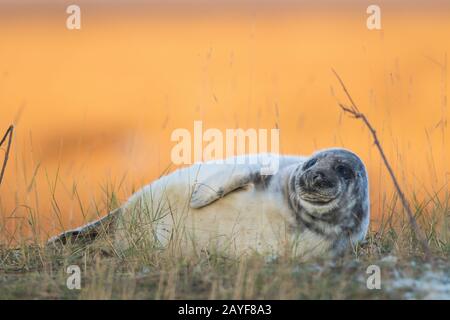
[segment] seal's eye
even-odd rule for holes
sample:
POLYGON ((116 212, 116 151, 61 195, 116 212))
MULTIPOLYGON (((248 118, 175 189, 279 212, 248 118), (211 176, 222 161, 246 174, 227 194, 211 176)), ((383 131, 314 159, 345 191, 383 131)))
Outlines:
POLYGON ((336 172, 340 175, 345 179, 347 180, 351 179, 354 175, 352 169, 345 165, 338 165, 336 168, 336 172))
POLYGON ((317 161, 317 159, 315 158, 313 159, 311 159, 304 164, 303 169, 304 170, 306 170, 313 166, 317 161))

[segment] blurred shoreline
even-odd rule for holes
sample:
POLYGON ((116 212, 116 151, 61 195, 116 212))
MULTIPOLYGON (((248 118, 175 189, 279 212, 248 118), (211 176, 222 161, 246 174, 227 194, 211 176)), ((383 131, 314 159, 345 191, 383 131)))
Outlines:
POLYGON ((99 14, 144 15, 160 14, 169 15, 193 15, 212 14, 217 15, 234 13, 241 14, 249 14, 256 13, 273 15, 278 14, 296 14, 300 12, 325 13, 335 14, 344 12, 356 12, 364 14, 367 7, 373 4, 380 6, 384 10, 388 10, 397 14, 406 14, 415 13, 440 15, 450 13, 450 1, 439 0, 425 1, 408 1, 404 0, 392 1, 383 0, 379 1, 351 0, 341 1, 336 0, 308 1, 300 1, 290 0, 280 1, 270 0, 266 1, 256 0, 235 0, 231 1, 223 0, 216 1, 198 0, 173 0, 141 1, 137 0, 129 1, 122 0, 104 1, 81 0, 74 3, 70 1, 54 1, 50 0, 44 1, 8 1, 2 0, 0 4, 0 15, 2 19, 15 18, 22 16, 46 16, 62 13, 70 4, 75 4, 94 13, 99 14))

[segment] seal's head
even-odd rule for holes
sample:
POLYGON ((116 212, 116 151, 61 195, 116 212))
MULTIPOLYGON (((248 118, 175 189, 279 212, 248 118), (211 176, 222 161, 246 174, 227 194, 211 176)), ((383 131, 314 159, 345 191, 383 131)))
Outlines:
POLYGON ((343 206, 343 202, 354 202, 353 199, 363 197, 367 187, 367 176, 365 168, 361 160, 353 153, 344 149, 328 149, 316 153, 301 165, 301 171, 296 177, 296 188, 301 202, 308 210, 312 214, 316 213, 319 214, 326 212, 339 205, 343 206))
POLYGON ((298 217, 302 222, 316 231, 328 236, 348 231, 357 241, 364 237, 367 230, 369 211, 368 179, 364 164, 356 154, 347 150, 334 148, 320 151, 314 154, 297 167, 291 175, 290 184, 290 201, 296 212, 298 217))

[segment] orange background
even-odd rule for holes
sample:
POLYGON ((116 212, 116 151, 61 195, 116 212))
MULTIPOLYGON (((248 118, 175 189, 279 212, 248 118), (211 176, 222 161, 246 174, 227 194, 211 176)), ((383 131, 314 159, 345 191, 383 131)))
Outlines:
POLYGON ((203 128, 280 128, 281 148, 282 153, 308 154, 319 148, 342 146, 353 150, 363 158, 369 170, 373 219, 374 223, 389 209, 392 187, 366 129, 358 122, 345 116, 337 107, 336 100, 346 100, 330 68, 335 68, 344 80, 354 99, 372 122, 402 184, 410 195, 425 199, 435 192, 442 196, 448 191, 450 134, 447 125, 448 111, 448 82, 447 54, 450 50, 450 11, 446 8, 406 8, 382 6, 382 31, 371 31, 366 28, 366 4, 359 3, 342 8, 301 6, 287 7, 230 6, 220 7, 184 6, 176 11, 172 6, 117 7, 81 4, 82 30, 72 31, 65 28, 65 3, 41 7, 31 6, 14 7, 0 4, 0 76, 0 132, 16 121, 14 143, 6 176, 0 188, 0 223, 3 237, 10 239, 33 224, 41 231, 40 236, 77 225, 107 211, 106 193, 114 188, 121 203, 136 189, 157 177, 170 165, 171 133, 176 128, 193 129, 193 120, 203 120, 203 128))

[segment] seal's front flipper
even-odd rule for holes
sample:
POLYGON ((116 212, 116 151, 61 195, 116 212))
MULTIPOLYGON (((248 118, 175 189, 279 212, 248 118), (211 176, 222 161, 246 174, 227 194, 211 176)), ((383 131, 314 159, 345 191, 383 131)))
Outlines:
POLYGON ((190 201, 190 207, 196 209, 203 207, 225 196, 231 192, 256 181, 260 177, 259 168, 247 165, 223 165, 221 169, 195 183, 190 201))
POLYGON ((91 243, 101 235, 104 234, 109 234, 113 231, 114 227, 114 223, 117 219, 121 211, 121 208, 118 208, 110 213, 106 216, 102 218, 88 224, 75 229, 64 232, 48 240, 47 245, 66 244, 69 242, 72 243, 91 243))

